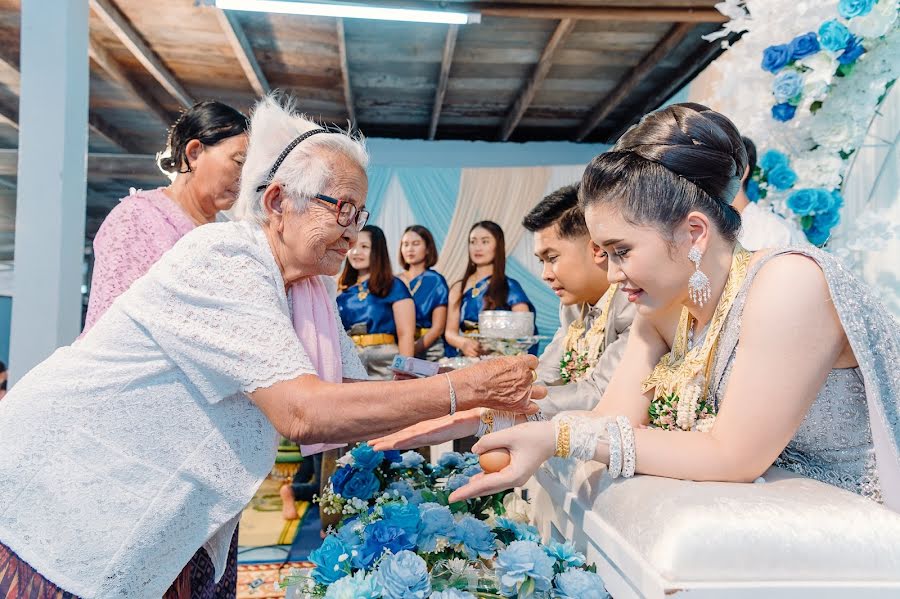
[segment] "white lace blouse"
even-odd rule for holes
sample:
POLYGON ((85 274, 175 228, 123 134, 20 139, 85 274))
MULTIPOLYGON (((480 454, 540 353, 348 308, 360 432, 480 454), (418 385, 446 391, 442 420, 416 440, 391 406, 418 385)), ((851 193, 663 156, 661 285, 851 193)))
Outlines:
MULTIPOLYGON (((126 597, 160 597, 199 547, 205 544, 220 576, 236 521, 274 463, 278 436, 271 423, 244 393, 315 371, 292 326, 284 283, 262 230, 250 223, 224 223, 203 226, 187 235, 112 305, 89 333, 71 346, 61 348, 17 383, 0 406, 0 541, 56 585, 85 598, 126 597)), ((345 378, 366 378, 351 340, 344 335, 341 344, 345 378)))

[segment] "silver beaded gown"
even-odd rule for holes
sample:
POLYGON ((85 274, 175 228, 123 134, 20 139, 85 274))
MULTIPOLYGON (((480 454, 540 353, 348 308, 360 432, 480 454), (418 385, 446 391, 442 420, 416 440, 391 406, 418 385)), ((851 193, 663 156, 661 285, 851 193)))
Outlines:
POLYGON ((712 395, 717 409, 724 398, 726 386, 734 363, 742 322, 742 314, 750 285, 761 267, 774 257, 788 253, 799 253, 814 259, 824 271, 834 305, 859 365, 855 368, 832 370, 798 430, 774 464, 802 475, 849 490, 900 510, 900 498, 897 493, 900 480, 900 336, 900 326, 871 292, 868 286, 851 273, 832 255, 811 247, 791 247, 773 251, 753 265, 731 309, 721 332, 711 378, 712 395))

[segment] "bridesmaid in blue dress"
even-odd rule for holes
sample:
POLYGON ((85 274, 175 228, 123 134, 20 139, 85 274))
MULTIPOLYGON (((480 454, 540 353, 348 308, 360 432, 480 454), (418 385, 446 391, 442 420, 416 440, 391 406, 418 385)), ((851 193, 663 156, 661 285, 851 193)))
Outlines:
POLYGON ((449 287, 443 276, 431 268, 437 263, 438 255, 434 238, 428 229, 420 225, 412 225, 405 230, 401 240, 399 260, 403 270, 398 276, 407 285, 415 303, 416 315, 415 355, 419 358, 436 361, 444 357, 445 353, 443 334, 447 319, 447 309, 449 298, 449 287))
POLYGON ((357 243, 350 251, 339 281, 339 294, 337 302, 342 323, 356 345, 362 362, 371 378, 390 379, 394 376, 389 369, 395 355, 412 356, 414 351, 415 307, 412 297, 404 282, 393 276, 387 245, 383 231, 376 226, 367 225, 360 231, 357 243))
POLYGON ((447 342, 461 354, 468 357, 476 357, 485 353, 479 342, 465 334, 477 332, 479 313, 484 310, 509 310, 519 312, 536 311, 518 281, 505 275, 506 254, 504 233, 500 226, 491 221, 481 221, 472 226, 469 235, 469 261, 463 278, 451 288, 447 325, 445 335, 447 342))

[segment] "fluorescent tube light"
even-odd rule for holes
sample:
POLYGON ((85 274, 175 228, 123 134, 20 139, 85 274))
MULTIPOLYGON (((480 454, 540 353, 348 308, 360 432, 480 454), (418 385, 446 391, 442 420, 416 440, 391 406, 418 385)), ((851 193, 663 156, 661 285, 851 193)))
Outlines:
POLYGON ((364 6, 358 5, 304 2, 285 0, 215 0, 216 7, 226 10, 234 10, 335 17, 387 20, 413 22, 459 24, 480 23, 480 14, 431 10, 409 9, 364 6))

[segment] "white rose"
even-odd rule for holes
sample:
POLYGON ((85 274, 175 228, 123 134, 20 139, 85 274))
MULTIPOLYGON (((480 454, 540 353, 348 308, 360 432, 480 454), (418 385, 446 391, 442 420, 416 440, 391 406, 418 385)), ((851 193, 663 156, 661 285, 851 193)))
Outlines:
POLYGON ((834 118, 830 115, 817 115, 817 118, 812 119, 810 131, 813 140, 821 146, 835 150, 840 150, 849 151, 853 149, 853 142, 856 137, 855 128, 850 119, 842 118, 834 118))

